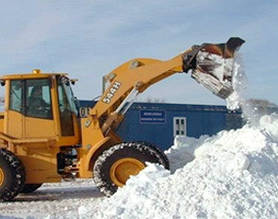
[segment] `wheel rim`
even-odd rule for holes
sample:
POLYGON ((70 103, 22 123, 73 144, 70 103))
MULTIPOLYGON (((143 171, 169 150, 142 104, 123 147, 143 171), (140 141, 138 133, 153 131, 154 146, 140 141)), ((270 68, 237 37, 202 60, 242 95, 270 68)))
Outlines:
POLYGON ((3 184, 5 176, 4 177, 4 173, 1 167, 0 168, 0 186, 3 184))
POLYGON ((140 161, 136 159, 132 158, 124 158, 115 162, 112 166, 110 170, 110 175, 111 179, 116 185, 120 187, 124 186, 126 182, 131 175, 137 175, 141 170, 145 168, 145 165, 140 161))

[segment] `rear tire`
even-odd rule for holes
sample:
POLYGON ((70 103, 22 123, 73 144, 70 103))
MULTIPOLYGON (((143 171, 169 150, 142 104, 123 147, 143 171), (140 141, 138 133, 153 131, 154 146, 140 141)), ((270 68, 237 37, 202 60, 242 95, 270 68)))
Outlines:
POLYGON ((103 152, 97 159, 94 166, 93 170, 94 176, 94 180, 99 189, 103 193, 107 196, 111 196, 117 191, 118 187, 124 186, 126 182, 130 175, 137 175, 140 171, 146 167, 146 162, 155 163, 163 165, 167 169, 169 169, 169 162, 165 154, 157 148, 152 145, 144 143, 120 143, 122 144, 115 145, 103 152))
POLYGON ((22 193, 31 193, 35 191, 40 187, 43 185, 41 184, 25 184, 21 192, 22 193))
POLYGON ((13 199, 23 188, 25 180, 25 173, 24 168, 22 163, 14 154, 9 151, 5 149, 0 149, 0 201, 8 201, 13 199))

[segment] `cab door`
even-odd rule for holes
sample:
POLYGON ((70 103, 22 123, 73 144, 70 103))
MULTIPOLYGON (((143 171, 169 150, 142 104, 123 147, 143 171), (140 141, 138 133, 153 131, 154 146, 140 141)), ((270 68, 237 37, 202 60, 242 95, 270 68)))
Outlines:
POLYGON ((80 142, 80 131, 79 122, 77 116, 78 114, 74 96, 71 89, 69 79, 65 77, 61 76, 57 77, 58 105, 59 114, 60 126, 60 133, 61 137, 59 143, 63 145, 72 145, 79 144, 80 142))

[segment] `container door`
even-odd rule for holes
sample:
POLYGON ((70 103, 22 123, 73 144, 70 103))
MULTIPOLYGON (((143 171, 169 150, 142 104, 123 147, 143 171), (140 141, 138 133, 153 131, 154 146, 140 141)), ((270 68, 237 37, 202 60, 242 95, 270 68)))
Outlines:
POLYGON ((185 136, 187 135, 186 124, 186 117, 174 117, 173 120, 173 125, 174 125, 173 129, 174 133, 173 132, 174 137, 179 136, 185 136))

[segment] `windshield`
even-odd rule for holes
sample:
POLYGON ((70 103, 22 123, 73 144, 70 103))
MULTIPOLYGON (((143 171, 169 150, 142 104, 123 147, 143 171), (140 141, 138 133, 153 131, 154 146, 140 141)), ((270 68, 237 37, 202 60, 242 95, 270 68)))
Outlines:
POLYGON ((62 102, 63 102, 66 107, 69 110, 77 115, 78 115, 77 104, 77 100, 74 96, 71 88, 69 79, 65 77, 61 77, 59 80, 58 88, 59 92, 59 99, 63 101, 59 101, 62 102))

